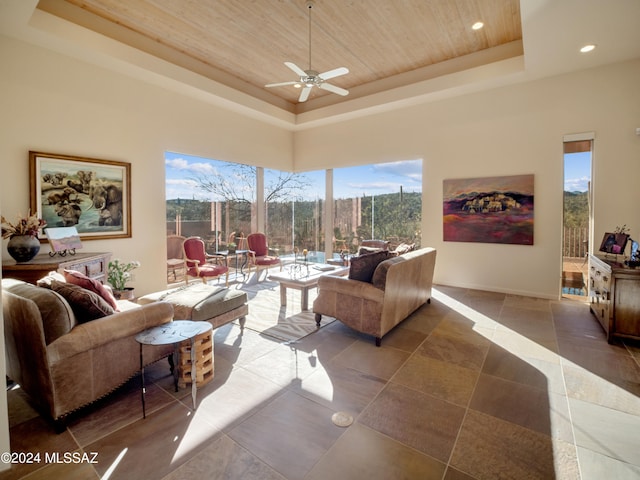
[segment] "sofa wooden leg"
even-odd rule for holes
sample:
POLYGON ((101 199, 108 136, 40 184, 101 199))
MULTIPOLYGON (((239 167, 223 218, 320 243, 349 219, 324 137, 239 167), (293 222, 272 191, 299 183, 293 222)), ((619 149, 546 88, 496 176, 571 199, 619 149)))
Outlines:
POLYGON ((67 420, 63 417, 53 420, 52 421, 54 430, 56 434, 60 434, 66 431, 67 425, 67 420))
POLYGON ((381 345, 381 337, 376 337, 375 339, 375 343, 377 347, 380 347, 381 345))
POLYGON ((317 313, 315 315, 316 326, 319 328, 321 324, 321 321, 322 315, 317 313))
POLYGON ((427 301, 427 304, 430 304, 431 303, 431 299, 430 297, 427 301))
POLYGON ((241 333, 244 329, 244 328, 246 321, 246 316, 245 318, 244 316, 239 318, 239 324, 241 329, 241 333))

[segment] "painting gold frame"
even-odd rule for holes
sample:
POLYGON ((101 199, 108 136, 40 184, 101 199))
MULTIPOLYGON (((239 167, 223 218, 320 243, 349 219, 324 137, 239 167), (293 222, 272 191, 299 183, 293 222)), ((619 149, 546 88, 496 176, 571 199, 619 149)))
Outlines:
POLYGON ((46 221, 49 228, 75 226, 82 240, 125 238, 131 238, 131 164, 126 162, 30 151, 29 156, 30 188, 30 206, 32 212, 38 212, 40 217, 46 221))

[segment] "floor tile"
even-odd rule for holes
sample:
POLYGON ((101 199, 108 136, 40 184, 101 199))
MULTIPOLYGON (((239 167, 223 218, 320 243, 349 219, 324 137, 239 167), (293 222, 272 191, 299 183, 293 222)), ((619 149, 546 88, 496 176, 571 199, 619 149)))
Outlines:
POLYGON ((406 328, 402 328, 402 324, 393 329, 384 336, 382 340, 385 346, 395 348, 410 353, 414 352, 427 336, 427 334, 422 332, 406 328))
POLYGON ((640 466, 630 464, 600 453, 598 453, 586 448, 578 447, 578 456, 581 467, 582 476, 580 480, 600 480, 604 479, 627 480, 637 480, 640 476, 640 466))
MULTIPOLYGON (((100 402, 88 408, 87 412, 75 418, 69 423, 68 427, 80 446, 85 446, 94 442, 106 434, 139 420, 143 417, 141 394, 141 386, 139 374, 112 395, 107 397, 100 402)), ((146 382, 145 406, 146 414, 149 415, 176 400, 163 389, 151 382, 146 382)), ((171 385, 172 380, 168 380, 171 385)))
POLYGON ((57 435, 53 429, 52 423, 38 416, 11 427, 10 432, 10 444, 11 452, 40 454, 40 460, 32 463, 26 462, 12 463, 10 469, 0 474, 0 479, 4 480, 21 478, 46 466, 44 457, 46 453, 62 455, 66 452, 78 451, 79 448, 68 429, 57 435))
POLYGON ((442 462, 447 462, 452 451, 459 427, 464 416, 465 409, 452 404, 400 385, 389 384, 370 406, 363 413, 357 420, 361 423, 430 456, 442 462))
POLYGON ((160 478, 179 466, 220 436, 220 431, 205 421, 195 421, 193 412, 179 403, 173 403, 168 406, 140 420, 118 430, 114 433, 86 446, 84 450, 99 452, 99 462, 95 467, 101 476, 112 468, 112 478, 160 478))
POLYGON ((569 404, 575 431, 576 445, 636 466, 640 466, 640 417, 575 399, 569 399, 569 404))
POLYGON ((274 480, 285 480, 285 478, 225 435, 212 443, 191 459, 163 478, 163 480, 208 479, 274 480))
POLYGON ((451 459, 451 465, 460 471, 479 479, 511 478, 516 479, 534 479, 547 480, 555 477, 554 455, 551 437, 494 417, 470 410, 465 419, 451 459))
POLYGON ((292 392, 287 392, 233 429, 228 435, 236 442, 250 451, 273 469, 290 479, 302 479, 308 472, 344 431, 332 423, 331 418, 333 411, 292 392))
POLYGON ((386 347, 383 342, 382 347, 376 347, 373 342, 360 341, 356 341, 334 358, 331 362, 332 364, 355 369, 364 373, 386 380, 390 379, 408 358, 410 354, 406 352, 393 348, 386 347))
POLYGON ((550 404, 547 390, 516 383, 481 373, 470 403, 470 408, 478 411, 542 433, 551 436, 550 404))
POLYGON ((329 364, 328 366, 315 372, 302 380, 299 385, 290 387, 296 392, 301 395, 325 406, 335 411, 343 411, 356 418, 385 386, 386 382, 378 377, 372 376, 350 368, 337 368, 329 364))
POLYGON ((563 366, 567 394, 570 398, 584 401, 628 413, 640 417, 640 384, 617 379, 607 380, 582 367, 576 365, 571 362, 563 366))
POLYGON ((490 341, 482 336, 470 332, 464 335, 460 334, 450 334, 440 327, 417 349, 416 353, 420 355, 452 363, 459 366, 474 370, 480 370, 490 345, 490 341))
POLYGON ((494 344, 490 346, 486 359, 482 367, 482 372, 497 377, 507 380, 558 393, 565 394, 565 389, 561 366, 556 363, 551 363, 534 358, 521 358, 506 349, 494 344))
POLYGON ((196 413, 205 417, 207 421, 226 432, 232 429, 239 423, 270 403, 285 391, 282 387, 268 379, 257 375, 241 367, 234 368, 228 379, 224 380, 214 375, 214 380, 201 389, 198 396, 198 409, 196 413))
POLYGON ((400 384, 457 405, 464 407, 468 405, 479 375, 478 371, 463 367, 456 364, 414 354, 392 379, 393 383, 400 384))
POLYGON ((438 480, 442 478, 445 468, 445 464, 404 445, 388 437, 357 423, 349 427, 333 446, 320 460, 305 478, 305 480, 324 480, 328 479, 353 480, 366 479, 370 480, 407 479, 438 480))

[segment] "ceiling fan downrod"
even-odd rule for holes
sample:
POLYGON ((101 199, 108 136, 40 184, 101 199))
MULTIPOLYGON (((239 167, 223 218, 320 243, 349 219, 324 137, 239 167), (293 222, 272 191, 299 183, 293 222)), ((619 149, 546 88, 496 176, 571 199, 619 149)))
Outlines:
POLYGON ((309 41, 308 39, 309 49, 309 60, 308 65, 309 65, 308 69, 311 70, 311 32, 311 11, 313 7, 315 4, 314 0, 307 0, 306 5, 308 9, 308 21, 309 25, 308 32, 309 41))

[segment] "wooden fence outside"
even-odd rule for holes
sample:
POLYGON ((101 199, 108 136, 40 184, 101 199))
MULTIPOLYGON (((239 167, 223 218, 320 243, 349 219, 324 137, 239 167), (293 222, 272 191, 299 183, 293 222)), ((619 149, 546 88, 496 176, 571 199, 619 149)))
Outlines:
POLYGON ((580 227, 576 228, 564 227, 563 248, 563 257, 580 258, 585 257, 588 251, 588 227, 580 227))

